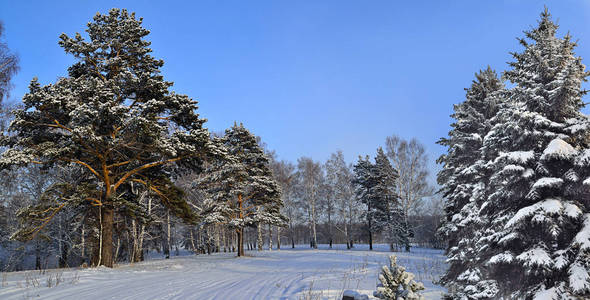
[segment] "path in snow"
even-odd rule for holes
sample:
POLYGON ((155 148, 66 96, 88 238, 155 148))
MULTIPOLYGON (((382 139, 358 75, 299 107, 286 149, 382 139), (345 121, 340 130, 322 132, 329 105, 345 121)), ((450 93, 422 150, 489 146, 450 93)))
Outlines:
MULTIPOLYGON (((377 251, 366 251, 366 245, 358 245, 354 251, 335 249, 310 250, 301 245, 299 248, 257 252, 248 250, 249 257, 235 258, 235 253, 222 253, 210 255, 194 255, 174 257, 168 260, 156 259, 131 265, 125 264, 113 269, 102 268, 49 270, 44 274, 34 271, 4 273, 0 281, 0 299, 155 299, 339 299, 345 289, 353 289, 369 295, 375 290, 379 269, 388 262, 387 257, 391 254, 384 245, 378 245, 377 251), (47 288, 48 279, 60 273, 63 281, 56 287, 47 288)), ((427 299, 439 299, 443 288, 432 283, 446 268, 442 252, 438 250, 414 248, 411 253, 396 253, 399 263, 415 274, 418 281, 423 281, 426 287, 425 295, 427 299)))

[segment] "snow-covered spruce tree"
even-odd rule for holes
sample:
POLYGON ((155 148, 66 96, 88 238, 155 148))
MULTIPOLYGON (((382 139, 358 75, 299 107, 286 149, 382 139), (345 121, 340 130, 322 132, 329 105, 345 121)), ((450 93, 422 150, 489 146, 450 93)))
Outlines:
POLYGON ((383 266, 380 274, 379 275, 380 284, 378 284, 377 289, 374 293, 374 297, 379 299, 396 300, 425 300, 424 296, 419 293, 420 291, 424 290, 424 284, 414 281, 414 274, 406 271, 404 267, 397 265, 397 259, 395 255, 389 256, 390 262, 390 266, 383 266))
MULTIPOLYGON (((10 126, 10 134, 0 139, 0 145, 8 147, 0 159, 0 169, 33 163, 42 165, 47 168, 57 165, 79 164, 87 174, 93 178, 94 191, 86 190, 83 200, 92 204, 98 212, 100 222, 94 225, 101 230, 99 264, 111 267, 113 263, 113 220, 118 208, 121 188, 131 182, 142 184, 159 195, 163 204, 172 208, 177 205, 187 215, 191 215, 186 204, 181 198, 170 201, 175 193, 167 174, 161 169, 166 165, 183 162, 190 166, 199 166, 204 155, 217 151, 210 142, 208 132, 203 126, 204 120, 196 113, 197 103, 186 96, 169 91, 172 83, 164 80, 159 71, 164 62, 151 56, 150 42, 144 39, 150 32, 141 26, 142 20, 125 10, 111 9, 107 15, 97 14, 92 22, 88 23, 88 42, 78 33, 73 38, 62 33, 59 44, 67 53, 72 54, 78 61, 68 69, 68 75, 49 85, 41 86, 35 78, 31 83, 29 92, 22 98, 25 108, 15 111, 15 119, 10 126)), ((39 217, 52 219, 62 208, 76 204, 65 199, 48 209, 44 209, 39 217)), ((44 227, 42 222, 37 229, 44 227)))
POLYGON ((493 282, 482 281, 480 265, 475 261, 476 251, 475 246, 481 229, 487 222, 478 215, 479 207, 485 198, 485 189, 490 171, 486 167, 482 154, 483 139, 488 133, 492 127, 491 120, 497 112, 502 100, 504 85, 495 72, 490 67, 477 73, 471 87, 467 89, 465 101, 454 106, 454 113, 450 116, 457 121, 451 125, 452 129, 448 137, 440 139, 438 143, 447 147, 447 153, 441 156, 437 161, 444 166, 438 175, 438 182, 442 187, 441 192, 445 200, 445 217, 439 232, 448 243, 446 253, 448 257, 449 267, 441 281, 448 289, 449 293, 446 297, 456 299, 480 299, 489 297, 495 293, 485 291, 494 291, 493 282))
POLYGON ((378 188, 379 182, 384 179, 380 177, 376 170, 376 167, 370 160, 368 155, 364 158, 359 156, 359 160, 354 166, 354 171, 355 175, 353 181, 355 188, 355 192, 356 196, 362 203, 366 205, 366 211, 365 216, 367 224, 366 225, 366 229, 368 233, 369 243, 369 249, 373 250, 373 234, 378 231, 383 229, 387 225, 388 217, 388 208, 386 198, 381 194, 378 193, 383 190, 383 186, 378 188))
POLYGON ((489 195, 479 210, 490 220, 477 245, 477 262, 484 263, 478 267, 487 269, 485 278, 497 282, 498 292, 488 298, 535 299, 586 299, 590 297, 590 233, 590 194, 587 186, 590 166, 588 144, 589 120, 579 111, 583 106, 582 96, 587 92, 581 89, 581 84, 588 75, 580 58, 575 56, 573 50, 576 45, 567 34, 563 39, 556 36, 557 26, 551 19, 546 9, 536 28, 525 32, 527 38, 520 41, 525 48, 523 52, 513 54, 515 61, 509 64, 512 68, 504 74, 515 86, 508 91, 508 102, 502 107, 493 121, 495 125, 484 139, 484 154, 494 171, 488 187, 489 195))
POLYGON ((375 218, 376 221, 385 222, 385 224, 377 224, 377 228, 384 228, 390 244, 390 249, 393 250, 396 245, 402 245, 409 250, 410 246, 410 229, 404 221, 408 219, 403 216, 403 211, 400 206, 396 192, 396 180, 398 176, 397 172, 392 166, 388 158, 381 147, 378 147, 375 159, 374 170, 373 170, 375 178, 374 195, 375 195, 378 215, 375 218), (384 213, 386 215, 381 215, 378 213, 384 213))
POLYGON ((238 256, 244 256, 243 228, 261 222, 282 226, 287 219, 279 212, 282 206, 280 187, 274 179, 270 167, 269 160, 253 135, 242 124, 233 126, 225 131, 225 136, 216 140, 227 150, 227 155, 222 159, 212 161, 206 175, 200 180, 199 185, 207 189, 210 198, 206 200, 203 216, 206 223, 227 225, 236 230, 238 237, 238 256))

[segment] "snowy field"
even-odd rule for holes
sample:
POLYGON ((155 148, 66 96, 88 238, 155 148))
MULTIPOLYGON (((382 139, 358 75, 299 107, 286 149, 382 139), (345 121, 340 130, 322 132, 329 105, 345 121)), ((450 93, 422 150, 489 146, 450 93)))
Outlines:
MULTIPOLYGON (((98 268, 47 270, 44 274, 38 271, 3 273, 0 279, 0 299, 190 299, 341 299, 342 291, 352 289, 371 296, 376 286, 378 273, 381 266, 387 264, 389 252, 386 245, 376 245, 376 251, 368 251, 367 245, 357 245, 354 251, 347 251, 344 245, 335 245, 335 249, 329 251, 327 245, 320 245, 320 250, 311 250, 302 245, 293 250, 289 249, 257 252, 247 251, 248 257, 236 258, 234 253, 223 253, 208 255, 183 255, 169 259, 154 258, 141 263, 118 265, 116 269, 98 268)), ((422 248, 413 248, 411 253, 397 253, 399 263, 415 274, 418 281, 422 281, 427 289, 424 293, 427 299, 440 299, 443 288, 434 284, 446 267, 442 251, 422 248)))

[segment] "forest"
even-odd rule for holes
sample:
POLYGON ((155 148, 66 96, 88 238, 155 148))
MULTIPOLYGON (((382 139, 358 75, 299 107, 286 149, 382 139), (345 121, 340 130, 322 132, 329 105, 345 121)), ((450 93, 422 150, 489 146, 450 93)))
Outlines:
POLYGON ((427 157, 423 145, 415 139, 408 141, 393 135, 385 140, 385 151, 378 147, 375 158, 362 157, 353 165, 346 162, 341 151, 335 151, 325 163, 303 156, 295 162, 277 161, 275 152, 269 149, 262 139, 237 122, 223 133, 208 131, 199 115, 196 101, 170 90, 172 83, 164 80, 158 71, 164 62, 151 56, 149 45, 145 38, 149 33, 132 13, 114 9, 107 15, 97 15, 87 29, 90 41, 85 41, 80 35, 60 37, 60 45, 79 60, 68 69, 69 76, 43 87, 33 78, 21 105, 3 106, 2 125, 4 152, 0 161, 3 171, 2 239, 7 255, 3 256, 2 270, 103 265, 111 267, 114 263, 142 261, 145 253, 151 250, 169 256, 181 247, 198 253, 233 252, 240 256, 247 250, 306 244, 315 249, 318 243, 345 243, 349 249, 358 243, 386 242, 392 248, 410 250, 410 238, 423 245, 443 247, 435 234, 442 210, 442 202, 425 201, 436 192, 428 183, 427 157), (33 258, 34 265, 27 264, 33 258))

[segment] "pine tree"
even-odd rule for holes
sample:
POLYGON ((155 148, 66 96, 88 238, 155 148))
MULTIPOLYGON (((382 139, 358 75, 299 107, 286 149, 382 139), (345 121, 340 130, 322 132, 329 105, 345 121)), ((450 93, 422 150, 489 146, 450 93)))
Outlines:
POLYGON ((389 258, 390 262, 389 266, 383 266, 379 278, 380 284, 378 285, 377 290, 374 294, 375 297, 379 299, 396 300, 425 300, 424 296, 419 293, 420 291, 424 290, 424 284, 414 281, 414 274, 406 271, 404 267, 397 265, 397 259, 395 255, 391 255, 389 258))
MULTIPOLYGON (((373 250, 373 234, 378 231, 382 230, 387 224, 388 218, 388 208, 387 201, 388 186, 391 174, 379 174, 376 165, 371 162, 368 155, 364 158, 359 156, 359 160, 354 166, 354 170, 355 176, 353 182, 356 186, 355 191, 356 196, 362 203, 366 205, 367 210, 365 216, 367 223, 367 231, 369 239, 369 249, 373 250)), ((387 171, 383 165, 380 171, 387 171)))
MULTIPOLYGON (((186 96, 169 91, 173 83, 165 81, 159 70, 165 62, 151 56, 150 42, 144 39, 150 32, 142 26, 142 20, 125 10, 113 9, 106 15, 98 13, 88 25, 88 42, 79 33, 72 37, 62 34, 59 43, 66 53, 72 54, 78 61, 68 69, 68 75, 49 85, 41 86, 35 78, 31 83, 29 91, 23 98, 23 108, 15 111, 15 119, 9 129, 12 133, 0 139, 0 146, 8 147, 0 159, 0 169, 35 163, 44 167, 82 165, 84 172, 81 177, 90 176, 85 193, 74 197, 92 205, 98 216, 96 227, 100 229, 100 264, 111 267, 113 263, 113 226, 115 213, 120 212, 121 192, 132 182, 141 184, 158 195, 164 205, 187 216, 194 217, 172 183, 169 177, 169 167, 173 164, 180 164, 197 169, 206 155, 220 152, 209 141, 209 132, 202 126, 205 121, 198 116, 196 102, 186 96)), ((42 217, 51 219, 65 207, 77 205, 72 201, 60 201, 48 209, 38 210, 30 213, 45 213, 42 217)), ((41 223, 36 230, 40 230, 45 225, 41 223)))
POLYGON ((478 73, 470 88, 466 90, 466 97, 465 101, 454 106, 454 113, 450 116, 457 121, 451 125, 452 129, 448 138, 442 138, 438 143, 448 148, 447 153, 438 159, 438 163, 443 164, 443 168, 438 175, 438 182, 442 187, 441 191, 445 200, 445 219, 440 231, 448 243, 446 253, 449 258, 449 267, 441 282, 447 286, 450 298, 473 299, 487 298, 495 293, 494 282, 482 281, 481 272, 474 260, 476 255, 475 246, 480 230, 487 223, 478 215, 479 207, 485 197, 485 188, 489 172, 483 159, 481 148, 483 144, 483 140, 492 127, 491 120, 497 112, 503 98, 504 85, 495 72, 489 67, 478 73))
POLYGON ((563 39, 556 36, 557 26, 551 19, 546 9, 536 28, 525 32, 526 38, 519 41, 525 48, 522 53, 513 53, 514 61, 510 63, 511 69, 504 74, 515 86, 508 91, 508 102, 500 110, 492 122, 494 126, 484 140, 484 155, 493 171, 487 190, 488 196, 479 209, 489 222, 477 245, 477 262, 480 268, 487 270, 483 277, 497 282, 498 293, 488 298, 508 297, 522 299, 580 299, 590 297, 590 254, 589 194, 583 180, 588 177, 588 138, 589 123, 587 117, 580 112, 583 105, 582 97, 586 92, 580 88, 588 75, 580 58, 575 56, 573 50, 576 45, 568 34, 563 39))
POLYGON ((386 234, 390 242, 390 248, 394 250, 394 244, 399 245, 403 245, 409 252, 410 244, 411 230, 407 222, 407 218, 403 215, 404 213, 400 206, 399 200, 395 192, 396 186, 396 181, 398 176, 397 172, 392 166, 389 160, 381 147, 378 147, 375 159, 374 170, 373 170, 376 182, 374 188, 376 210, 375 220, 378 221, 377 228, 383 228, 387 230, 386 234))
POLYGON ((225 158, 212 162, 206 175, 199 183, 202 187, 206 188, 210 196, 206 204, 206 208, 203 213, 206 223, 215 224, 225 224, 236 230, 238 237, 238 256, 244 256, 243 235, 244 227, 256 224, 261 225, 265 223, 282 226, 287 219, 279 212, 283 205, 280 188, 272 176, 269 160, 253 135, 242 125, 235 124, 231 128, 227 129, 224 136, 216 141, 226 148, 227 154, 225 158))

